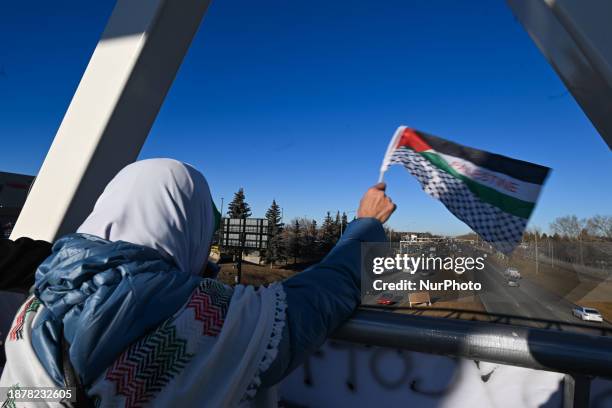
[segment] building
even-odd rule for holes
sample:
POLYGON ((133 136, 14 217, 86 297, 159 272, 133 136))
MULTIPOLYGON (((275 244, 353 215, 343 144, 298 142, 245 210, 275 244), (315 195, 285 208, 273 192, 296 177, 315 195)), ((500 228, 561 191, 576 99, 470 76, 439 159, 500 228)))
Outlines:
POLYGON ((5 172, 0 172, 0 237, 8 238, 20 212, 24 204, 30 188, 34 180, 34 176, 5 172))

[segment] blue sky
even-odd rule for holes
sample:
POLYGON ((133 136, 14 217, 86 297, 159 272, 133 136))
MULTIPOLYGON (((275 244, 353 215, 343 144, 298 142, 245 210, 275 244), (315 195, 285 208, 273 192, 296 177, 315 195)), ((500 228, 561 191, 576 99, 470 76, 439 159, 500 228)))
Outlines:
MULTIPOLYGON (((238 188, 243 186, 255 216, 262 216, 274 197, 283 208, 286 221, 295 216, 322 217, 327 210, 354 211, 364 190, 376 181, 380 162, 394 129, 403 124, 470 146, 546 165, 554 168, 530 223, 545 228, 554 217, 567 214, 585 216, 612 211, 612 162, 608 148, 503 1, 473 2, 439 1, 269 1, 217 0, 210 8, 141 153, 141 158, 170 156, 196 165, 207 177, 218 206, 223 196, 226 204, 238 188)), ((7 2, 0 15, 0 170, 35 174, 39 168, 115 2, 109 1, 83 2, 7 2)), ((468 230, 441 205, 421 191, 414 179, 399 166, 387 173, 388 191, 399 207, 389 223, 395 228, 454 234, 468 230)))

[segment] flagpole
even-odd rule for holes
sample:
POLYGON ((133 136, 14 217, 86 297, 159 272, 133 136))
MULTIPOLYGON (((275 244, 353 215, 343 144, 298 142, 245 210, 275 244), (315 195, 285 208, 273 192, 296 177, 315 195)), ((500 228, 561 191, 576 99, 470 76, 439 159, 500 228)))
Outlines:
POLYGON ((408 127, 404 126, 399 126, 396 130, 387 148, 380 170, 378 182, 383 182, 384 178, 384 174, 388 168, 390 162, 391 156, 393 152, 397 146, 399 140, 404 131, 408 127))

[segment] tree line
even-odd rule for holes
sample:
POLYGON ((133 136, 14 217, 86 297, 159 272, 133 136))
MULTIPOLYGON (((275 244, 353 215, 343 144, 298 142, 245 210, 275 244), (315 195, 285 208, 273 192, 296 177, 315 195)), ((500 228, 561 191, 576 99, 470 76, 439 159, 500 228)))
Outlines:
MULTIPOLYGON (((325 256, 335 245, 348 226, 349 221, 346 212, 326 213, 320 226, 315 219, 303 217, 294 218, 285 224, 280 206, 274 199, 264 215, 268 221, 269 233, 267 250, 261 251, 262 260, 267 263, 315 261, 325 256)), ((543 233, 536 227, 524 232, 523 242, 531 242, 540 240, 557 241, 561 246, 557 247, 558 257, 570 260, 577 259, 599 259, 601 254, 590 254, 590 248, 582 245, 587 242, 601 242, 601 246, 612 241, 612 215, 597 215, 586 218, 579 218, 575 215, 568 215, 554 219, 549 225, 549 234, 543 233), (577 250, 571 242, 580 241, 579 254, 574 254, 577 250), (561 245, 564 241, 568 245, 561 245)), ((240 188, 235 194, 227 209, 227 216, 231 218, 248 218, 252 214, 250 206, 246 201, 244 190, 240 188)), ((387 237, 393 242, 399 241, 403 234, 385 227, 387 237)), ((466 234, 464 238, 470 237, 476 234, 466 234)), ((595 251, 600 252, 599 247, 593 247, 595 251)), ((434 236, 426 233, 421 235, 434 236)))
POLYGON ((550 224, 548 233, 542 233, 538 227, 532 228, 524 233, 523 242, 528 245, 525 250, 528 256, 535 259, 536 247, 540 257, 544 255, 554 263, 558 260, 574 264, 579 264, 604 269, 612 267, 612 216, 606 215, 597 215, 586 218, 579 218, 574 214, 555 218, 550 224))
POLYGON ((549 225, 549 234, 543 233, 537 227, 525 232, 524 237, 524 241, 531 241, 542 238, 547 239, 573 241, 573 240, 588 241, 612 241, 612 216, 608 215, 597 215, 585 218, 579 218, 574 214, 555 218, 549 225))
MULTIPOLYGON (((316 220, 304 217, 298 217, 293 219, 286 224, 284 223, 281 208, 274 198, 264 217, 268 220, 268 232, 269 232, 267 249, 261 252, 262 260, 268 263, 275 263, 291 261, 295 263, 299 261, 313 261, 321 258, 330 251, 347 228, 349 222, 347 213, 337 211, 334 216, 329 210, 325 215, 320 226, 316 220)), ((226 213, 229 218, 248 218, 252 214, 250 206, 246 200, 244 189, 240 188, 234 195, 226 213)))

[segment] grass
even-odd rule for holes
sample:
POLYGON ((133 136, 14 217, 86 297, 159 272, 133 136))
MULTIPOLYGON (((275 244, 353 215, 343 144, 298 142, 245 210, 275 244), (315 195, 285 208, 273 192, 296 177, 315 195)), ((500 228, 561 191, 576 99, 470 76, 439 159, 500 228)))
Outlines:
MULTIPOLYGON (((246 262, 242 262, 242 284, 258 286, 265 285, 288 278, 296 273, 296 270, 291 269, 287 269, 284 265, 280 265, 271 267, 268 265, 259 265, 246 262)), ((233 263, 220 263, 221 270, 218 278, 224 283, 232 285, 234 284, 237 273, 233 263)))

